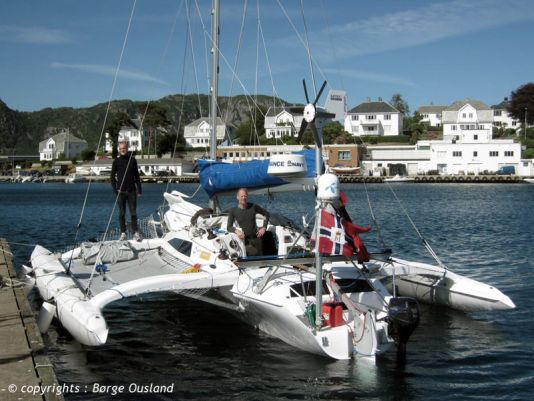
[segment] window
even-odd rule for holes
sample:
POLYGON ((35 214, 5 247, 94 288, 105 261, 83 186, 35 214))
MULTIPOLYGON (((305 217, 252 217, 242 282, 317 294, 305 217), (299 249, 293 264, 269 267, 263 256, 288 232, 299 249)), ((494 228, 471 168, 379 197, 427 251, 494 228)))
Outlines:
POLYGON ((359 118, 359 116, 357 115, 353 115, 351 116, 353 121, 357 121, 359 118))
POLYGON ((338 160, 350 160, 351 151, 338 151, 338 160))
POLYGON ((512 121, 512 126, 516 126, 517 122, 516 121, 512 121))
POLYGON ((478 155, 478 151, 473 151, 473 157, 477 157, 478 155))
POLYGON ((474 134, 473 138, 474 140, 478 140, 478 135, 476 134, 474 134))
POLYGON ((169 239, 168 243, 179 252, 187 256, 190 256, 191 254, 192 243, 188 241, 177 238, 174 238, 170 240, 169 239))
POLYGON ((376 116, 374 115, 366 115, 366 119, 369 120, 374 120, 376 116))
POLYGON ((500 116, 502 115, 502 111, 500 110, 495 110, 494 112, 494 116, 500 116))
POLYGON ((469 113, 469 118, 473 118, 473 113, 469 113))
POLYGON ((462 116, 462 118, 466 118, 466 113, 463 113, 462 116))
POLYGON ((457 126, 456 125, 452 125, 451 128, 451 130, 455 131, 456 129, 457 131, 457 126))
POLYGON ((462 152, 460 151, 453 151, 453 157, 460 157, 462 156, 462 152))
POLYGON ((375 129, 375 127, 368 127, 368 131, 374 131, 375 129))
POLYGON ((391 115, 389 114, 385 114, 384 116, 384 120, 391 120, 391 115))
POLYGON ((504 151, 504 156, 507 157, 513 157, 514 155, 514 151, 504 151))
POLYGON ((500 152, 497 151, 490 151, 489 154, 490 157, 498 157, 498 153, 500 152))

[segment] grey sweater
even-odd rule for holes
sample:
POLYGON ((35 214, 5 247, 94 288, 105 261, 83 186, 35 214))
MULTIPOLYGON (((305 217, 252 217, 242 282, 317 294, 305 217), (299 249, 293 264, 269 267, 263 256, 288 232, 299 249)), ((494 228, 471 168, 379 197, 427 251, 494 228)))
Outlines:
POLYGON ((242 209, 238 207, 232 208, 229 212, 227 227, 227 232, 235 232, 235 227, 233 227, 234 221, 238 223, 247 238, 255 238, 258 229, 255 216, 257 213, 265 216, 263 227, 266 229, 270 215, 264 208, 252 203, 247 203, 246 209, 242 209))

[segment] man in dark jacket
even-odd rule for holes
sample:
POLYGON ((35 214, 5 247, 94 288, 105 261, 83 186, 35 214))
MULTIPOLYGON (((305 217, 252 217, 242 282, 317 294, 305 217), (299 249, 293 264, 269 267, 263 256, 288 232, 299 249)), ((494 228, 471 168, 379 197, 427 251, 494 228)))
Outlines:
POLYGON ((248 192, 246 188, 240 188, 237 193, 238 206, 229 210, 227 225, 227 231, 235 233, 239 238, 245 242, 246 251, 248 256, 258 256, 263 255, 263 249, 262 238, 266 232, 270 214, 260 206, 252 203, 248 203, 248 192), (262 228, 257 228, 256 217, 256 213, 263 215, 265 217, 262 228), (234 228, 234 220, 239 224, 240 228, 234 228))
POLYGON ((117 196, 117 201, 119 208, 119 221, 121 233, 120 240, 126 240, 126 231, 125 210, 127 202, 131 218, 131 228, 134 233, 133 237, 135 241, 140 241, 141 237, 138 230, 136 211, 137 201, 137 196, 141 196, 142 192, 140 177, 136 160, 128 151, 128 142, 120 142, 118 148, 119 156, 113 161, 111 173, 111 184, 114 191, 117 196))

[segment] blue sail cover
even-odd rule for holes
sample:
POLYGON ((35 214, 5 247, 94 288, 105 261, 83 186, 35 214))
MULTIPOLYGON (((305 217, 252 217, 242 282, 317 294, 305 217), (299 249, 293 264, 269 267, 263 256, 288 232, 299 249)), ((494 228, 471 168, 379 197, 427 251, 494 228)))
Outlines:
MULTIPOLYGON (((269 160, 257 160, 241 163, 232 164, 207 160, 197 160, 200 170, 199 174, 200 184, 210 197, 216 194, 223 192, 234 191, 240 188, 256 189, 283 185, 289 182, 278 177, 271 176, 266 173, 269 165, 269 160)), ((304 150, 292 153, 304 155, 307 167, 306 177, 315 177, 315 150, 310 150, 304 150)))

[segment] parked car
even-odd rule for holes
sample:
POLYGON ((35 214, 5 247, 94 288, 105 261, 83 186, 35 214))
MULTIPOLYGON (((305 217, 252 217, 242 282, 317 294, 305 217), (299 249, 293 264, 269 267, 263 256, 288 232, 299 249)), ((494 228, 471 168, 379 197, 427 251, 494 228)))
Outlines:
POLYGON ((503 166, 499 168, 497 172, 498 175, 511 175, 515 174, 515 167, 513 166, 503 166))

